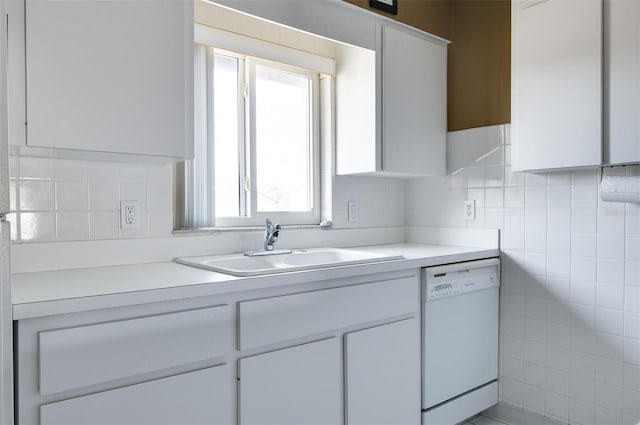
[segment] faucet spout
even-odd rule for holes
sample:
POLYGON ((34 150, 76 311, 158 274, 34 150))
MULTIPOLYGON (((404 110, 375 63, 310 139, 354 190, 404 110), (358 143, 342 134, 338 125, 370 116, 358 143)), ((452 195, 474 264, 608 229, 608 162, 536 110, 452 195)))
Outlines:
POLYGON ((274 243, 278 240, 279 232, 281 229, 281 224, 273 224, 267 217, 266 222, 266 226, 264 236, 264 251, 273 251, 274 247, 274 243))

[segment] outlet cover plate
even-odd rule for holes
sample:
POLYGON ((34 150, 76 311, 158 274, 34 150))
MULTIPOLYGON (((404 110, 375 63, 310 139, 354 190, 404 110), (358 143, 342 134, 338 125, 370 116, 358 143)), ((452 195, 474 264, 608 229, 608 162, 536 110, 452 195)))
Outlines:
POLYGON ((354 223, 359 221, 359 206, 357 201, 348 201, 348 222, 350 223, 354 223))
POLYGON ((131 230, 140 229, 139 201, 121 201, 121 207, 120 211, 121 215, 121 230, 131 230))
POLYGON ((475 200, 465 200, 464 203, 464 214, 465 220, 469 221, 473 221, 476 220, 476 209, 475 200))

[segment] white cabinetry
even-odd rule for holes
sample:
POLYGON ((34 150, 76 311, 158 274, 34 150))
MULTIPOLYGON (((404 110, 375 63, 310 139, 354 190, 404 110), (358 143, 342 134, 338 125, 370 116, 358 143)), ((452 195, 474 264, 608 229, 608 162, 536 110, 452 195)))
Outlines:
POLYGON ((421 392, 420 377, 415 374, 415 365, 420 363, 420 330, 418 318, 414 318, 359 331, 345 335, 345 375, 347 408, 346 425, 393 424, 420 424, 421 405, 414 395, 421 392))
POLYGON ((193 2, 185 0, 179 1, 26 0, 12 2, 9 10, 11 67, 9 77, 14 88, 10 94, 10 137, 12 145, 32 147, 142 155, 175 158, 183 158, 192 156, 193 108, 193 2))
POLYGON ((602 0, 569 1, 557 0, 513 0, 512 5, 512 161, 514 171, 554 169, 602 164, 602 0))
POLYGON ((336 157, 338 174, 365 174, 378 173, 394 175, 443 175, 445 171, 446 115, 446 42, 421 32, 389 24, 379 25, 376 52, 356 52, 345 48, 339 52, 336 85, 336 157))
POLYGON ((420 425, 420 297, 419 274, 416 269, 264 289, 22 320, 17 323, 17 411, 19 424, 232 424, 339 424, 347 417, 349 424, 389 423, 420 425))
POLYGON ((239 423, 243 425, 293 425, 306 424, 310 425, 337 424, 341 422, 341 404, 339 396, 342 384, 340 369, 340 345, 337 337, 323 340, 241 359, 239 363, 239 396, 240 412, 239 423))
POLYGON ((614 164, 640 162, 640 77, 640 7, 640 2, 623 0, 605 0, 605 43, 606 61, 605 74, 606 78, 605 93, 607 97, 608 106, 605 117, 605 151, 607 163, 614 164))

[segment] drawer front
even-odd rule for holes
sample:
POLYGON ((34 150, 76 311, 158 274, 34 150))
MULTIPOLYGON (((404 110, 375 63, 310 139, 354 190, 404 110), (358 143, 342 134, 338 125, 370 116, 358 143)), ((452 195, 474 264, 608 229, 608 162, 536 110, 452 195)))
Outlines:
POLYGON ((122 424, 164 424, 168 425, 181 424, 232 424, 231 390, 228 364, 201 370, 76 398, 41 406, 41 425, 82 425, 105 424, 115 425, 122 424))
POLYGON ((417 314, 419 310, 419 283, 417 275, 401 278, 345 287, 243 302, 239 303, 239 349, 244 350, 359 324, 407 314, 417 314))
POLYGON ((231 325, 228 305, 207 308, 63 329, 39 332, 39 375, 40 393, 44 395, 95 384, 208 359, 225 355, 229 350, 231 325))

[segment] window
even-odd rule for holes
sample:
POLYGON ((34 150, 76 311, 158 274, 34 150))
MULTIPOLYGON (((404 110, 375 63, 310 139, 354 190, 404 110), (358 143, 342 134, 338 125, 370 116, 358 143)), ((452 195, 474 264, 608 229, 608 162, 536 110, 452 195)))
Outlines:
POLYGON ((316 224, 320 223, 319 132, 319 73, 303 68, 202 45, 195 45, 195 140, 194 159, 176 168, 177 195, 179 208, 184 210, 184 217, 178 212, 177 219, 186 227, 262 225, 267 217, 282 224, 316 224))

